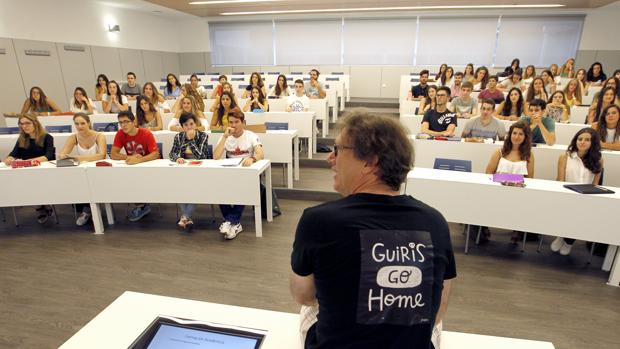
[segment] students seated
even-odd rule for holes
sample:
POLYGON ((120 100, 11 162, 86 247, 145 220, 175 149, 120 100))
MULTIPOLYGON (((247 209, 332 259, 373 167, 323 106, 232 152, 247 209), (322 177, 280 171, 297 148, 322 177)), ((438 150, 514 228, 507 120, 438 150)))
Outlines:
POLYGON ((103 95, 107 94, 107 86, 109 82, 109 80, 106 75, 102 74, 99 74, 97 78, 97 82, 95 86, 95 100, 97 101, 101 101, 103 96, 103 95))
POLYGON ((518 70, 520 70, 520 59, 516 58, 512 60, 511 65, 505 68, 504 72, 498 74, 498 76, 503 77, 508 77, 512 75, 518 70))
POLYGON ((571 79, 567 84, 563 91, 566 97, 567 103, 570 107, 578 106, 582 104, 582 92, 581 88, 580 83, 577 79, 571 79))
POLYGON ((153 105, 157 106, 159 110, 163 113, 171 111, 169 106, 165 101, 164 96, 160 93, 155 85, 151 82, 147 82, 143 87, 142 91, 142 95, 148 98, 153 105))
POLYGON ((606 150, 620 150, 620 106, 613 104, 606 107, 603 111, 604 116, 599 119, 600 120, 592 125, 593 129, 597 130, 601 143, 601 147, 606 150))
POLYGON ((24 102, 21 110, 21 114, 29 113, 37 116, 41 116, 60 115, 61 111, 57 104, 54 101, 47 97, 40 87, 35 86, 30 89, 29 96, 24 102))
MULTIPOLYGON (((491 157, 487 166, 485 173, 490 174, 500 173, 513 174, 519 174, 529 178, 534 178, 534 155, 531 150, 532 146, 531 139, 531 131, 527 124, 520 122, 515 122, 510 127, 506 138, 501 148, 496 150, 491 157)), ((514 231, 511 237, 511 244, 517 244, 520 239, 520 232, 514 231)), ((490 232, 487 228, 483 230, 484 235, 481 237, 483 241, 488 241, 490 237, 490 232)))
POLYGON ((320 74, 318 70, 312 69, 309 74, 310 79, 305 85, 305 94, 311 99, 322 99, 326 97, 326 92, 322 83, 321 84, 318 80, 320 74))
MULTIPOLYGON (((241 162, 242 166, 250 166, 255 162, 263 159, 263 151, 261 142, 256 134, 248 130, 244 130, 245 116, 239 109, 233 109, 228 116, 228 125, 225 129, 225 131, 215 147, 214 152, 214 159, 232 158, 242 158, 241 162)), ((244 206, 242 205, 220 205, 220 209, 224 218, 224 222, 220 225, 219 230, 227 240, 234 239, 243 229, 240 222, 244 206)))
POLYGON ((197 117, 197 128, 201 131, 205 131, 206 129, 204 125, 208 125, 208 121, 206 120, 204 114, 193 97, 188 95, 180 98, 180 107, 175 113, 174 117, 172 118, 167 126, 168 130, 171 131, 182 132, 182 127, 180 123, 180 115, 183 113, 191 113, 197 117))
POLYGON ((539 77, 535 77, 525 93, 526 109, 525 107, 526 115, 529 111, 528 104, 535 99, 540 99, 544 101, 549 100, 548 95, 545 89, 543 79, 539 77))
POLYGON ((104 113, 118 113, 122 111, 127 111, 129 107, 128 104, 128 100, 126 96, 122 95, 121 91, 117 82, 112 79, 108 84, 107 90, 107 94, 103 95, 102 100, 102 108, 104 113))
POLYGON ((504 95, 502 91, 497 88, 497 83, 498 79, 496 75, 488 77, 487 88, 481 91, 478 96, 478 100, 480 101, 484 99, 492 99, 496 103, 501 103, 504 99, 504 95))
POLYGON ((528 115, 521 117, 521 121, 528 125, 532 133, 532 143, 552 145, 554 144, 556 139, 555 134, 555 120, 548 116, 545 111, 547 105, 545 101, 540 99, 533 99, 528 105, 528 109, 529 117, 528 115))
POLYGON ((485 99, 481 101, 480 116, 472 119, 467 122, 462 133, 461 137, 470 142, 482 142, 484 139, 503 140, 506 133, 505 126, 493 117, 495 106, 495 102, 491 99, 485 99))
MULTIPOLYGON (((226 75, 220 75, 218 78, 219 85, 214 89, 212 93, 210 98, 213 99, 219 98, 224 90, 224 88, 223 90, 225 84, 228 83, 226 75)), ((231 90, 232 92, 232 87, 231 90)))
POLYGON ((614 76, 615 78, 620 80, 620 69, 616 69, 613 74, 613 78, 614 76))
POLYGON ((489 77, 489 73, 487 68, 484 66, 480 66, 482 67, 477 68, 473 79, 470 80, 474 87, 473 87, 475 91, 480 91, 486 89, 486 86, 488 82, 489 77))
POLYGON ((126 78, 127 76, 127 83, 123 84, 121 88, 122 94, 126 96, 130 100, 136 100, 137 96, 141 95, 142 91, 141 85, 137 83, 135 73, 131 72, 128 72, 126 78))
POLYGON ((207 93, 205 87, 201 85, 199 85, 199 79, 197 75, 193 73, 190 77, 190 84, 197 92, 200 96, 202 100, 207 98, 207 93))
POLYGON ((583 97, 588 95, 588 90, 590 86, 590 84, 587 80, 587 73, 585 69, 579 69, 576 74, 576 78, 580 83, 580 84, 581 89, 583 97))
POLYGON ((475 77, 474 74, 474 66, 472 63, 468 63, 465 68, 464 72, 463 73, 463 81, 469 81, 475 77))
POLYGON ((575 76, 575 69, 574 65, 575 63, 575 59, 573 58, 569 58, 562 66, 559 71, 559 75, 564 78, 574 78, 575 76))
POLYGON ((268 101, 263 94, 261 89, 257 87, 252 87, 251 94, 251 98, 248 98, 243 108, 243 112, 249 112, 257 110, 260 111, 265 112, 269 111, 268 101))
POLYGON ((181 86, 181 92, 178 99, 175 102, 172 108, 172 112, 177 113, 180 108, 181 100, 186 96, 192 97, 193 100, 196 104, 197 109, 201 111, 205 111, 205 107, 203 99, 199 92, 190 84, 186 83, 181 86))
POLYGON ((523 80, 528 80, 525 82, 530 83, 531 83, 532 79, 536 77, 536 71, 534 66, 532 65, 528 65, 525 70, 524 74, 523 75, 523 80))
POLYGON ((442 63, 444 64, 441 64, 438 73, 435 75, 434 80, 434 81, 439 82, 441 77, 442 77, 445 72, 447 68, 448 67, 446 63, 442 63))
POLYGON ((253 72, 250 77, 250 80, 245 90, 242 95, 242 99, 248 98, 251 94, 251 88, 256 87, 262 90, 263 94, 263 95, 267 95, 267 93, 265 85, 262 79, 260 74, 256 72, 253 72))
POLYGON ((162 119, 158 110, 152 103, 148 97, 144 96, 138 96, 137 101, 137 126, 141 128, 146 128, 152 131, 159 131, 163 129, 162 119))
POLYGON ((70 103, 70 111, 74 113, 80 113, 93 114, 93 103, 91 99, 87 95, 85 90, 80 87, 76 87, 74 91, 74 95, 72 100, 70 103))
POLYGON ((447 67, 441 76, 440 79, 441 86, 446 86, 450 87, 452 85, 454 78, 454 69, 451 67, 447 67))
POLYGON ((554 63, 550 65, 549 70, 551 73, 550 75, 554 78, 558 75, 559 71, 559 68, 557 64, 554 63))
POLYGON ((588 70, 586 76, 586 81, 592 85, 597 86, 597 85, 601 85, 606 79, 607 81, 607 77, 603 70, 602 64, 599 62, 594 62, 588 70))
MULTIPOLYGON (((48 133, 38 120, 36 116, 29 114, 21 114, 18 119, 18 123, 20 131, 17 141, 13 149, 3 161, 8 167, 16 160, 35 160, 41 162, 55 160, 54 138, 48 133)), ((37 221, 42 224, 46 222, 53 212, 52 206, 47 205, 43 205, 36 208, 37 221)), ((5 185, 12 185, 8 183, 5 185)))
POLYGON ((434 86, 429 86, 427 90, 427 96, 421 99, 420 104, 418 108, 418 115, 422 115, 427 111, 436 107, 436 99, 437 87, 433 85, 434 86))
POLYGON ((617 98, 615 89, 610 87, 606 87, 601 90, 596 101, 595 100, 589 109, 588 114, 586 121, 587 124, 593 124, 594 122, 598 122, 601 117, 603 110, 608 106, 614 104, 620 105, 620 103, 617 98))
POLYGON ((521 69, 518 69, 512 73, 509 77, 497 85, 497 88, 503 91, 509 90, 515 87, 520 89, 523 90, 525 89, 525 85, 522 80, 522 73, 521 69))
POLYGON ((165 99, 175 99, 179 97, 181 92, 181 85, 177 78, 174 74, 170 73, 167 75, 166 82, 167 80, 166 86, 164 90, 164 95, 165 99))
MULTIPOLYGON (((576 133, 571 142, 566 152, 559 157, 557 168, 557 181, 560 181, 581 184, 590 184, 599 185, 603 167, 603 161, 601 153, 600 138, 594 129, 590 128, 583 128, 576 133)), ((570 254, 575 239, 557 237, 550 245, 551 250, 565 256, 570 254)))
MULTIPOLYGON (((198 122, 198 118, 194 115, 190 113, 181 113, 179 120, 183 131, 175 135, 173 145, 169 155, 170 160, 179 164, 183 164, 188 160, 193 160, 208 159, 212 157, 209 153, 208 142, 208 134, 197 129, 198 122)), ((186 230, 192 229, 194 224, 192 218, 196 205, 194 204, 179 204, 181 215, 178 226, 186 230)))
MULTIPOLYGON (((101 133, 92 130, 91 120, 87 114, 79 112, 74 115, 73 119, 76 132, 73 136, 68 138, 64 146, 59 155, 59 159, 64 159, 70 156, 77 161, 94 161, 106 159, 106 152, 107 148, 105 136, 101 133), (70 154, 75 150, 75 155, 70 154)), ((75 204, 75 209, 79 214, 76 220, 76 225, 81 226, 85 225, 91 219, 91 212, 90 205, 86 203, 75 204)))
POLYGON ((417 101, 427 97, 428 88, 429 86, 427 83, 429 75, 429 71, 425 69, 420 72, 419 77, 419 85, 412 86, 411 90, 407 99, 417 101))
POLYGON ((309 110, 309 99, 305 92, 303 80, 297 79, 294 84, 295 92, 287 97, 287 105, 286 112, 304 112, 309 110))
MULTIPOLYGON (((135 127, 135 117, 131 111, 123 111, 118 114, 119 125, 121 129, 116 133, 109 157, 114 160, 125 160, 125 164, 132 165, 159 159, 160 155, 158 147, 155 138, 149 129, 135 127), (120 153, 120 148, 124 148, 125 154, 120 153)), ((149 204, 135 204, 128 216, 128 219, 133 222, 140 220, 151 212, 151 208, 149 204)))
POLYGON ((547 103, 546 113, 548 117, 552 118, 555 122, 566 123, 570 123, 570 109, 563 91, 559 90, 553 93, 549 99, 547 103))
POLYGON ((286 76, 282 74, 280 74, 277 79, 277 81, 275 85, 271 90, 269 94, 269 96, 271 96, 276 97, 280 99, 287 98, 291 93, 289 88, 287 84, 286 76))
MULTIPOLYGON (((236 105, 239 105, 239 103, 236 96, 234 92, 231 84, 227 82, 222 83, 222 92, 228 92, 232 97, 236 105)), ((210 110, 211 112, 215 112, 220 106, 220 102, 221 92, 219 97, 218 95, 212 103, 210 110)))
POLYGON ((230 112, 234 109, 238 109, 238 106, 230 92, 224 91, 221 96, 219 106, 217 110, 213 113, 210 125, 212 130, 218 130, 225 131, 228 126, 228 117, 230 112))
POLYGON ((473 90, 473 84, 468 81, 461 84, 460 92, 460 96, 453 99, 451 103, 452 109, 456 114, 458 118, 470 118, 478 114, 478 103, 475 98, 471 98, 471 94, 473 90))
POLYGON ((553 73, 549 70, 543 70, 542 74, 541 72, 541 77, 544 83, 546 93, 549 95, 555 91, 557 87, 557 85, 554 79, 554 77, 553 73))
POLYGON ((421 127, 421 133, 439 137, 449 137, 454 135, 454 131, 457 125, 457 116, 447 108, 447 102, 450 96, 450 89, 442 85, 437 91, 436 98, 437 100, 435 109, 428 110, 424 115, 421 127))
POLYGON ((519 88, 513 87, 508 93, 504 101, 499 104, 496 114, 498 119, 505 120, 516 121, 520 119, 524 112, 524 108, 525 104, 523 96, 519 88))
POLYGON ((451 97, 453 98, 458 97, 460 96, 460 92, 463 81, 463 73, 461 72, 457 72, 454 77, 454 81, 450 87, 451 93, 451 97))
MULTIPOLYGON (((613 88, 616 92, 616 96, 620 99, 620 90, 617 89, 619 82, 615 77, 609 77, 602 85, 602 86, 601 90, 607 87, 609 87, 613 88)), ((599 96, 601 91, 597 91, 593 96, 593 101, 597 100, 599 96)))

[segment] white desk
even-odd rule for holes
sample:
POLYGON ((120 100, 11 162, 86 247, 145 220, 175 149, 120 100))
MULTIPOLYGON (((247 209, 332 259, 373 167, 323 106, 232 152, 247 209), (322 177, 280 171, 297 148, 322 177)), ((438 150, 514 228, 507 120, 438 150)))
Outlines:
MULTIPOLYGON (((271 311, 154 295, 126 291, 62 345, 59 349, 95 349, 126 348, 147 328, 154 319, 161 315, 242 327, 266 330, 267 334, 260 349, 302 349, 299 334, 299 323, 300 319, 298 314, 271 311)), ((441 349, 555 349, 551 343, 544 342, 443 331, 441 337, 441 349)))
POLYGON ((406 193, 439 210, 449 222, 481 225, 521 231, 528 231, 553 236, 559 236, 601 243, 605 243, 610 245, 603 269, 608 271, 614 254, 616 259, 612 266, 608 284, 614 286, 620 286, 620 252, 617 248, 620 243, 620 236, 608 219, 590 219, 594 217, 614 217, 620 210, 620 188, 610 187, 616 194, 604 195, 582 195, 564 188, 564 182, 560 182, 536 179, 526 179, 526 188, 509 187, 492 182, 490 175, 476 173, 436 170, 424 168, 416 168, 407 175, 406 193), (523 217, 534 217, 537 219, 527 219, 523 217))
MULTIPOLYGON (((568 145, 576 133, 583 128, 588 127, 590 125, 567 123, 569 124, 559 123, 555 123, 556 144, 568 145)), ((421 115, 402 115, 401 113, 400 120, 404 126, 408 128, 411 134, 415 134, 420 133, 423 116, 421 115)), ((456 136, 460 136, 468 119, 458 119, 455 134, 456 136)), ((505 127, 507 131, 510 126, 515 121, 501 120, 497 120, 506 126, 505 127)))
POLYGON ((288 123, 289 129, 293 129, 298 131, 298 137, 307 139, 308 143, 308 158, 312 159, 312 154, 316 152, 316 138, 317 134, 316 129, 316 117, 314 112, 272 112, 258 113, 246 112, 245 115, 246 122, 249 124, 263 124, 266 122, 288 123))
MULTIPOLYGON (((322 136, 325 138, 328 132, 329 120, 330 122, 328 110, 329 110, 326 99, 310 99, 310 103, 309 112, 315 112, 315 120, 322 120, 322 136)), ((270 113, 275 112, 282 113, 286 113, 287 99, 269 99, 269 107, 270 113)))
MULTIPOLYGON (((489 160, 494 152, 502 146, 501 142, 492 144, 448 141, 422 140, 417 139, 411 138, 414 144, 415 152, 415 165, 418 167, 433 168, 435 158, 443 158, 464 160, 468 160, 472 161, 472 172, 484 173, 489 160)), ((555 180, 557 176, 557 163, 560 155, 566 151, 567 146, 563 145, 555 145, 551 146, 541 145, 532 148, 535 161, 535 172, 534 177, 540 179, 555 180)), ((604 162, 605 171, 604 176, 604 184, 612 186, 620 187, 620 152, 616 151, 602 151, 604 162)))
POLYGON ((272 222, 272 198, 271 169, 269 160, 261 160, 248 167, 223 167, 215 160, 204 160, 200 166, 178 165, 162 159, 134 165, 127 165, 122 161, 111 161, 114 167, 96 167, 94 163, 84 164, 90 189, 92 215, 96 233, 104 233, 104 228, 99 204, 105 204, 109 224, 114 224, 114 217, 109 203, 184 203, 207 204, 230 204, 254 206, 256 237, 262 237, 260 187, 260 175, 264 173, 264 180, 266 189, 267 221, 272 222), (170 186, 177 182, 181 187, 188 188, 180 182, 193 184, 198 188, 194 190, 170 190, 170 186), (139 178, 139 185, 133 185, 132 190, 120 191, 119 183, 128 183, 139 178))

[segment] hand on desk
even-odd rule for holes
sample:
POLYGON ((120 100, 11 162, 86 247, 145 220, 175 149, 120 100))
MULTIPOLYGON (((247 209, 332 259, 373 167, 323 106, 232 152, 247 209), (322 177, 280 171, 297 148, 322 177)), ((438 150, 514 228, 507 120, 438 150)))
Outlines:
POLYGON ((132 165, 137 164, 141 162, 142 155, 138 154, 133 155, 129 156, 128 156, 125 162, 127 163, 125 164, 132 165))
POLYGON ((247 167, 251 166, 254 162, 254 159, 250 157, 251 158, 247 158, 243 160, 242 165, 243 167, 247 167))

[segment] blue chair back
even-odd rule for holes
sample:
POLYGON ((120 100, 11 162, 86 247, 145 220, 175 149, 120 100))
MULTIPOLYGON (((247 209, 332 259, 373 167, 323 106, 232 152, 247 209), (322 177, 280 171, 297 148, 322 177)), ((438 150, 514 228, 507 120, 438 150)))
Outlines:
POLYGON ((280 97, 276 96, 269 96, 266 98, 271 99, 277 99, 280 97))
POLYGON ((446 158, 435 158, 433 169, 437 169, 454 171, 467 172, 472 172, 472 162, 469 160, 445 159, 446 158))
POLYGON ((212 77, 211 80, 212 81, 218 81, 220 80, 216 77, 212 77))
POLYGON ((93 130, 100 132, 115 132, 119 130, 119 128, 118 123, 113 122, 111 123, 94 123, 93 126, 93 130))
POLYGON ((244 81, 244 78, 240 77, 236 77, 238 78, 231 78, 231 81, 244 81))
POLYGON ((47 132, 50 133, 70 133, 72 132, 71 125, 60 125, 56 126, 47 126, 45 127, 47 132))
POLYGON ((344 72, 332 72, 331 75, 344 75, 344 72))
POLYGON ((302 72, 292 72, 289 74, 296 75, 301 75, 304 73, 302 72))
POLYGON ((194 73, 192 74, 199 75, 205 75, 205 73, 203 72, 197 72, 199 73, 194 73))
POLYGON ((107 156, 109 157, 111 153, 111 151, 113 144, 107 144, 107 156))
POLYGON ((159 152, 159 159, 163 159, 163 143, 157 143, 157 145, 159 152))
POLYGON ((20 130, 19 127, 3 127, 5 128, 0 128, 0 135, 17 134, 21 131, 20 130))
POLYGON ((340 81, 340 78, 338 77, 326 77, 326 81, 340 81))
POLYGON ((279 72, 267 72, 267 75, 278 75, 281 73, 279 72))
POLYGON ((246 73, 242 72, 232 72, 231 75, 243 75, 246 73))
POLYGON ((210 90, 214 89, 214 85, 210 84, 212 85, 202 85, 205 89, 210 90))
POLYGON ((288 130, 288 123, 284 122, 266 122, 265 125, 267 130, 288 130))
POLYGON ((305 77, 304 76, 303 81, 308 81, 311 79, 309 77, 305 77))
POLYGON ((245 89, 250 85, 244 84, 246 85, 239 85, 239 89, 245 89))
MULTIPOLYGON (((218 72, 210 72, 206 75, 222 75, 218 72)), ((217 78, 216 79, 217 81, 217 78)))
POLYGON ((287 77, 286 80, 288 81, 292 81, 295 79, 292 77, 287 77))

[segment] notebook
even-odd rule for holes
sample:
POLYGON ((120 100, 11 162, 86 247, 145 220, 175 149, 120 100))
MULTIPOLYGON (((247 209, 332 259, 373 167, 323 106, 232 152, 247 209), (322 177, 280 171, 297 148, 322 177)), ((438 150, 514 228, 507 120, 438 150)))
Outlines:
POLYGON ((568 185, 564 185, 564 187, 573 191, 583 194, 611 194, 615 193, 615 192, 609 189, 599 186, 590 184, 566 184, 568 185))

